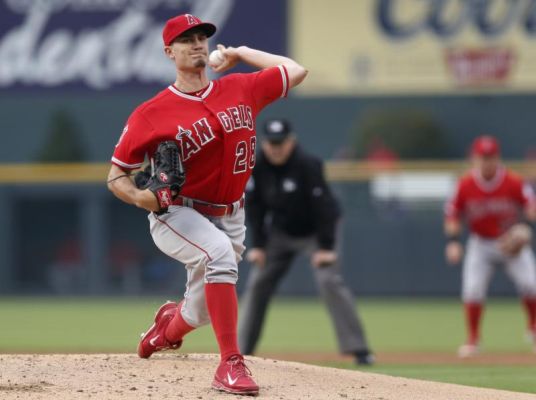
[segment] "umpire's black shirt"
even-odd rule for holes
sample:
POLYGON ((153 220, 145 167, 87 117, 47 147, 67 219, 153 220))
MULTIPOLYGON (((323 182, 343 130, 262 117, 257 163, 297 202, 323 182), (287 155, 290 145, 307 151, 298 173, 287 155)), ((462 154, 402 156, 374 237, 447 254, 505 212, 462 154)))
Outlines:
POLYGON ((288 234, 297 237, 316 236, 319 248, 329 250, 333 250, 335 239, 335 229, 337 220, 340 215, 340 209, 327 184, 323 175, 323 164, 321 160, 304 152, 297 144, 285 165, 277 166, 270 164, 261 151, 259 155, 251 177, 246 188, 246 218, 252 232, 253 247, 265 247, 267 237, 271 228, 275 228, 288 234))

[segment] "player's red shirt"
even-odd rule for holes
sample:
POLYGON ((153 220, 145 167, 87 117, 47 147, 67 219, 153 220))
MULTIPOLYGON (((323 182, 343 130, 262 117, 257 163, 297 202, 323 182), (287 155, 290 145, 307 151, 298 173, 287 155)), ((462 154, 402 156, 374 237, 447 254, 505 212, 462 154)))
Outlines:
POLYGON ((460 179, 454 196, 446 203, 446 217, 458 219, 464 217, 467 221, 471 232, 486 238, 496 238, 505 232, 510 226, 518 221, 522 210, 530 202, 536 201, 532 188, 522 180, 519 176, 504 168, 499 168, 494 178, 490 181, 485 181, 477 170, 473 170, 460 179))
POLYGON ((211 81, 209 85, 199 97, 183 93, 171 86, 137 108, 130 116, 113 154, 112 162, 124 170, 139 168, 144 161, 146 154, 150 156, 154 153, 159 143, 168 140, 174 140, 178 143, 186 174, 186 181, 180 192, 183 196, 218 204, 229 204, 240 199, 255 163, 255 120, 259 112, 267 105, 280 97, 286 97, 288 90, 288 74, 283 65, 247 74, 230 74, 218 80, 211 81))

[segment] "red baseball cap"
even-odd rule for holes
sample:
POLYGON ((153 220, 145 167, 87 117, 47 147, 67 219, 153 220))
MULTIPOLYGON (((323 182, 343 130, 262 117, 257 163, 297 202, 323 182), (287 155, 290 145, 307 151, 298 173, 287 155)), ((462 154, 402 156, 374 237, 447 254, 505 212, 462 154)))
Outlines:
POLYGON ((167 20, 163 30, 163 40, 165 45, 168 46, 173 42, 173 40, 188 30, 199 27, 206 33, 207 37, 212 36, 216 31, 216 26, 210 23, 203 22, 197 17, 190 14, 183 14, 167 20))
POLYGON ((500 154, 500 146, 496 138, 492 136, 487 135, 483 135, 476 138, 473 143, 471 149, 471 155, 490 156, 496 156, 500 154))

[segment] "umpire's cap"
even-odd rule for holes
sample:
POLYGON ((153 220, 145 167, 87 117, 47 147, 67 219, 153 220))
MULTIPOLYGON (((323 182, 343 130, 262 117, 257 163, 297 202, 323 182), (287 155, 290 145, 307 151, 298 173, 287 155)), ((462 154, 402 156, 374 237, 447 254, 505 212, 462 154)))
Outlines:
POLYGON ((265 122, 264 129, 264 133, 266 140, 272 143, 281 143, 291 134, 292 130, 290 123, 284 119, 270 119, 265 122))
POLYGON ((175 39, 182 34, 187 31, 194 28, 201 28, 209 38, 216 32, 216 26, 207 22, 203 22, 197 17, 190 14, 183 14, 167 20, 163 30, 163 39, 165 46, 169 46, 173 41, 175 39))

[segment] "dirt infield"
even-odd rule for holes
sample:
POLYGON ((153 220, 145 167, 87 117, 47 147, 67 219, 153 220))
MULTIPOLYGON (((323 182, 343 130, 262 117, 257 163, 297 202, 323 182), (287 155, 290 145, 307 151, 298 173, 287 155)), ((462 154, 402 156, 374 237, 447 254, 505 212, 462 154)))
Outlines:
MULTIPOLYGON (((5 400, 18 399, 111 399, 235 399, 240 397, 214 391, 209 387, 218 361, 217 355, 201 354, 178 354, 169 353, 155 355, 149 360, 142 360, 131 354, 59 355, 22 355, 8 354, 0 355, 0 398, 5 400)), ((276 400, 305 399, 404 400, 511 400, 525 400, 534 399, 534 395, 393 377, 362 372, 321 367, 299 363, 252 357, 248 357, 249 365, 261 387, 259 398, 276 400)))

